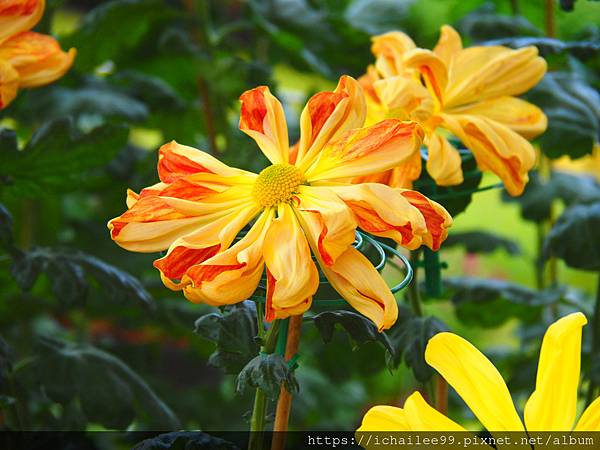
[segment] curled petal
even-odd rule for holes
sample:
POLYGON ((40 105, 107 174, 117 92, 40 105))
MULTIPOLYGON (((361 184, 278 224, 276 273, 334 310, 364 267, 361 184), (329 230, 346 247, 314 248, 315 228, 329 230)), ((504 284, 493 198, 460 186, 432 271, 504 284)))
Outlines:
POLYGON ((531 144, 525 139, 504 125, 489 119, 470 115, 443 114, 444 126, 459 138, 473 153, 480 169, 493 171, 503 182, 508 192, 513 196, 521 194, 528 179, 528 173, 533 167, 535 163, 535 152, 531 144))
POLYGON ((289 163, 289 142, 287 125, 283 108, 278 99, 270 93, 269 88, 264 85, 245 92, 240 96, 241 108, 239 129, 254 139, 265 155, 273 164, 289 163))
POLYGON ((380 74, 384 77, 399 75, 403 75, 404 67, 402 63, 403 55, 416 47, 414 43, 410 37, 404 33, 395 31, 376 36, 372 38, 372 44, 371 51, 376 57, 376 68, 380 74))
POLYGON ((381 172, 399 165, 408 158, 418 152, 424 135, 422 128, 416 122, 404 122, 394 119, 389 119, 368 127, 349 131, 345 133, 336 140, 328 144, 320 153, 316 161, 306 172, 306 177, 309 182, 349 178, 381 172))
POLYGON ((405 400, 404 407, 404 411, 411 431, 454 432, 464 432, 467 430, 436 410, 425 401, 420 393, 416 391, 405 400))
POLYGON ((600 397, 598 397, 585 409, 582 415, 574 429, 574 431, 579 432, 600 431, 600 397))
POLYGON ((43 15, 45 4, 45 0, 4 0, 0 2, 0 43, 11 36, 31 29, 37 24, 43 15))
POLYGON ((451 186, 461 184, 464 179, 461 165, 462 163, 461 156, 455 147, 444 137, 434 132, 427 135, 426 140, 426 144, 428 148, 427 171, 439 186, 451 186))
POLYGON ((449 113, 454 114, 464 114, 484 117, 505 125, 522 136, 527 139, 532 139, 545 131, 547 126, 547 117, 540 108, 524 100, 514 97, 506 96, 474 103, 464 107, 453 108, 449 113))
POLYGON ((453 57, 462 50, 462 40, 460 36, 454 28, 448 25, 442 25, 440 32, 440 37, 433 51, 446 65, 448 67, 453 57))
POLYGON ((4 108, 13 101, 17 94, 19 83, 19 78, 18 73, 7 61, 0 60, 0 109, 4 108))
POLYGON ((365 98, 359 83, 350 76, 342 76, 339 80, 337 87, 333 92, 320 92, 311 97, 302 112, 300 121, 301 131, 297 158, 296 163, 301 169, 305 169, 319 152, 327 143, 336 138, 346 131, 363 126, 366 112, 365 98))
POLYGON ((528 90, 537 84, 545 74, 547 66, 545 60, 538 56, 537 47, 527 47, 515 50, 499 46, 478 46, 468 48, 459 52, 453 57, 449 67, 449 77, 448 88, 444 100, 445 107, 448 108, 502 96, 518 95, 528 90))
POLYGON ((581 353, 582 327, 588 322, 583 314, 578 312, 561 318, 550 326, 544 336, 540 353, 536 383, 536 388, 525 405, 524 414, 526 427, 530 431, 563 431, 572 429, 576 415, 581 353))
POLYGON ((375 183, 365 183, 353 185, 330 187, 353 212, 360 227, 364 230, 372 234, 393 239, 400 244, 411 249, 415 249, 419 247, 422 241, 421 236, 427 233, 426 223, 421 212, 410 203, 399 191, 384 185, 375 183))
POLYGON ((388 117, 392 117, 404 120, 411 118, 426 118, 430 116, 433 111, 434 104, 431 96, 428 90, 418 81, 412 78, 400 76, 394 76, 375 81, 373 87, 381 103, 385 106, 388 117))
POLYGON ((499 372, 487 358, 469 342, 453 333, 444 332, 439 333, 429 340, 425 353, 426 362, 437 370, 448 383, 454 388, 474 414, 488 431, 524 431, 523 425, 516 411, 508 389, 499 372))
POLYGON ((259 211, 256 207, 248 206, 233 209, 224 215, 199 227, 190 234, 177 239, 170 247, 166 255, 154 262, 154 266, 161 272, 161 277, 166 286, 174 290, 184 289, 185 284, 180 282, 189 268, 206 260, 229 247, 239 232, 259 211))
POLYGON ((227 250, 216 255, 188 269, 181 282, 185 285, 183 292, 187 299, 194 303, 204 303, 215 306, 238 303, 250 297, 257 287, 264 269, 263 248, 265 237, 274 216, 274 210, 265 210, 246 235, 227 250))
POLYGON ((267 281, 266 318, 269 321, 276 318, 280 319, 295 315, 303 314, 310 306, 312 297, 319 287, 319 275, 316 267, 312 260, 310 248, 291 206, 286 204, 280 204, 278 211, 278 217, 272 221, 266 236, 263 253, 268 273, 267 281))
POLYGON ((369 260, 356 249, 351 247, 341 254, 331 266, 320 264, 323 272, 336 291, 355 309, 373 321, 380 331, 390 328, 396 321, 398 313, 398 309, 396 301, 388 286, 369 260))
POLYGON ((163 145, 159 150, 158 173, 162 182, 167 183, 171 183, 180 178, 199 173, 210 173, 226 177, 241 177, 245 176, 249 177, 249 184, 255 175, 239 169, 232 168, 221 162, 207 153, 189 146, 180 145, 175 140, 163 145))
POLYGON ((444 93, 448 82, 448 75, 445 63, 434 53, 428 50, 420 49, 414 49, 404 55, 404 65, 409 69, 415 69, 421 73, 429 90, 439 105, 443 104, 444 93))
MULTIPOLYGON (((380 432, 387 431, 394 432, 411 431, 411 430, 405 411, 401 408, 383 405, 379 405, 373 407, 367 412, 363 418, 361 425, 357 431, 357 433, 366 432, 380 432)), ((358 440, 362 442, 362 438, 358 440)))
POLYGON ((351 211, 343 201, 327 187, 300 186, 298 194, 295 198, 295 208, 299 212, 304 230, 314 241, 320 258, 326 265, 330 265, 354 242, 357 223, 351 211))
POLYGON ((67 52, 62 51, 57 41, 51 36, 33 32, 24 32, 11 37, 0 45, 0 58, 9 62, 18 71, 20 79, 19 83, 20 87, 35 87, 51 83, 64 75, 71 66, 76 54, 76 49, 71 49, 67 52))
POLYGON ((439 250, 441 244, 445 241, 448 236, 448 229, 452 224, 452 217, 443 206, 429 199, 419 192, 399 189, 403 197, 407 199, 410 204, 419 210, 425 220, 425 223, 427 231, 421 235, 424 244, 432 250, 439 250))

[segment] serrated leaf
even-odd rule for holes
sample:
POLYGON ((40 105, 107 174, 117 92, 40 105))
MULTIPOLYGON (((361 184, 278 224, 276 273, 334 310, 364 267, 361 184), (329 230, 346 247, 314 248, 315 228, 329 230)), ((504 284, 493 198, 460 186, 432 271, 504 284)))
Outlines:
POLYGON ((251 388, 259 388, 264 391, 267 396, 273 399, 277 398, 282 384, 290 392, 294 392, 298 391, 299 387, 293 372, 289 367, 288 364, 282 356, 278 354, 259 354, 247 363, 237 377, 236 389, 238 393, 242 393, 251 388))
POLYGON ((368 342, 378 342, 392 354, 394 350, 388 338, 384 333, 380 333, 374 323, 367 318, 357 313, 350 311, 340 310, 338 311, 328 311, 317 314, 312 318, 316 327, 319 331, 324 342, 331 342, 336 325, 339 324, 346 332, 355 344, 360 346, 368 342))
POLYGON ((577 205, 565 210, 556 222, 546 237, 543 253, 546 259, 552 256, 558 257, 571 267, 582 270, 595 271, 600 271, 600 201, 589 205, 577 205))
POLYGON ((439 332, 447 331, 446 325, 434 316, 424 317, 415 316, 405 307, 400 307, 398 319, 394 325, 386 332, 395 352, 388 354, 388 365, 395 368, 403 361, 411 368, 416 379, 422 382, 429 380, 433 374, 433 370, 426 362, 424 356, 425 350, 429 339, 439 332))
POLYGON ((0 180, 4 182, 0 187, 0 193, 20 198, 38 196, 82 188, 92 175, 92 169, 103 167, 127 144, 128 130, 124 126, 109 124, 103 125, 82 136, 75 128, 71 120, 63 118, 46 123, 38 129, 24 149, 3 158, 3 163, 0 167, 0 180))
POLYGON ((169 450, 167 449, 178 450, 182 449, 191 450, 240 450, 237 446, 232 443, 204 432, 192 431, 181 431, 162 434, 145 440, 136 444, 132 450, 169 450))
POLYGON ((492 253, 499 249, 506 251, 509 255, 518 255, 522 253, 519 243, 512 240, 490 232, 480 231, 470 231, 468 232, 459 232, 450 234, 444 243, 444 247, 461 246, 469 253, 492 253))
POLYGON ((152 297, 138 280, 131 275, 95 257, 79 251, 70 251, 65 249, 37 247, 15 256, 11 271, 20 288, 25 291, 30 291, 41 273, 46 273, 51 283, 53 293, 58 299, 67 303, 72 303, 85 300, 90 287, 89 278, 94 279, 100 289, 107 293, 107 297, 118 300, 133 299, 140 301, 148 305, 152 305, 152 297))
POLYGON ((256 310, 253 302, 247 301, 224 308, 221 313, 213 313, 205 315, 195 321, 195 332, 202 337, 215 343, 216 349, 209 359, 209 364, 215 367, 222 368, 227 373, 237 374, 259 351, 259 345, 255 339, 258 333, 257 327, 256 310))

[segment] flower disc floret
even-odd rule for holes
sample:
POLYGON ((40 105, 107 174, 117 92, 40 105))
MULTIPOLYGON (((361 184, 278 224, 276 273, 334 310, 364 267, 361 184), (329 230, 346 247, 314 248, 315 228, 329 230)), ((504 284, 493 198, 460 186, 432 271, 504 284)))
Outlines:
POLYGON ((275 164, 261 171, 255 182, 252 192, 252 196, 258 204, 264 207, 270 207, 285 202, 289 201, 300 185, 305 181, 303 173, 295 166, 287 164, 275 164))

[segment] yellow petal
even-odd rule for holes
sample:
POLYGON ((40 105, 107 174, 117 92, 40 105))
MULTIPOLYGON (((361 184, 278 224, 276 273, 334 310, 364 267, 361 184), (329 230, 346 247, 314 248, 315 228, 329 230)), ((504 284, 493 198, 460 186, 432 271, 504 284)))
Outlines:
POLYGON ((505 125, 525 138, 530 140, 534 138, 545 131, 547 126, 547 118, 541 109, 534 105, 524 100, 514 97, 506 96, 478 102, 471 105, 460 107, 447 111, 450 114, 465 114, 484 117, 495 121, 505 125))
POLYGON ((34 27, 39 21, 43 15, 45 4, 45 0, 3 0, 0 4, 0 44, 9 37, 28 30, 34 27))
POLYGON ((534 167, 536 155, 531 143, 504 125, 489 119, 478 116, 466 115, 442 114, 443 126, 448 129, 462 141, 473 153, 478 165, 481 170, 488 170, 496 174, 503 182, 508 192, 513 196, 521 194, 528 179, 528 172, 534 167))
POLYGON ((438 105, 444 104, 444 93, 446 89, 448 81, 448 72, 445 63, 434 53, 428 50, 420 49, 415 49, 408 52, 404 55, 404 64, 407 69, 413 69, 420 72, 429 91, 436 100, 438 105))
MULTIPOLYGON (((386 110, 386 116, 403 120, 411 118, 420 119, 425 119, 430 116, 433 111, 434 103, 429 91, 418 81, 414 79, 401 76, 395 76, 378 80, 373 83, 373 88, 382 105, 384 105, 386 110)), ((367 108, 372 106, 367 101, 367 108)))
POLYGON ((438 334, 431 338, 426 348, 425 357, 428 364, 435 368, 456 391, 475 415, 488 431, 524 431, 523 425, 516 411, 507 387, 501 375, 489 360, 469 342, 454 334, 445 332, 438 334))
POLYGON ((364 183, 379 183, 396 188, 400 188, 411 189, 414 181, 418 179, 422 171, 422 161, 420 151, 416 151, 416 152, 395 168, 379 173, 353 178, 351 182, 355 184, 364 183))
POLYGON ((289 162, 289 141, 287 125, 283 108, 278 99, 270 93, 269 87, 261 86, 245 92, 240 96, 241 106, 239 129, 254 139, 265 155, 273 164, 284 164, 289 162))
POLYGON ((215 306, 238 303, 250 297, 257 287, 264 269, 263 248, 265 237, 274 216, 274 211, 270 209, 264 211, 246 235, 227 250, 189 268, 181 281, 185 286, 183 292, 187 299, 194 303, 204 303, 215 306))
POLYGON ((404 122, 393 119, 389 119, 369 127, 349 131, 330 143, 320 152, 316 161, 305 173, 307 181, 311 182, 323 180, 330 180, 350 178, 377 173, 397 166, 416 152, 418 152, 423 138, 423 130, 416 122, 404 122))
POLYGON ((396 322, 398 310, 396 301, 388 286, 369 260, 356 249, 350 247, 330 266, 321 263, 321 268, 332 286, 352 307, 373 321, 380 331, 390 328, 396 322))
POLYGON ((316 267, 312 260, 309 246, 291 206, 286 204, 280 204, 278 208, 278 217, 271 223, 265 239, 263 253, 268 273, 266 312, 267 320, 279 319, 304 313, 310 306, 310 300, 317 290, 319 285, 319 275, 316 267))
POLYGON ((600 397, 598 397, 586 408, 574 429, 577 432, 581 432, 600 431, 600 397))
POLYGON ((404 413, 407 420, 412 431, 456 432, 465 432, 467 430, 458 424, 439 412, 425 401, 418 391, 408 397, 404 405, 404 413))
POLYGON ((384 77, 399 75, 403 75, 404 69, 402 61, 404 53, 415 48, 415 44, 409 36, 404 33, 396 31, 392 31, 372 38, 372 52, 376 57, 376 68, 380 74, 384 77))
POLYGON ((433 51, 448 67, 452 58, 452 57, 462 50, 462 41, 460 36, 453 27, 446 25, 442 25, 440 32, 440 37, 433 51))
POLYGON ((536 383, 536 387, 526 404, 524 412, 525 424, 528 431, 564 431, 571 430, 576 416, 577 398, 580 370, 582 327, 588 322, 582 313, 574 313, 560 319, 550 326, 544 336, 540 353, 536 383))
POLYGON ((520 95, 537 84, 546 73, 546 61, 538 55, 537 47, 527 47, 515 50, 499 46, 478 46, 465 49, 455 54, 450 63, 448 87, 444 101, 445 107, 448 108, 502 96, 520 95))
POLYGON ((411 431, 406 415, 405 411, 401 408, 384 405, 377 405, 368 410, 363 419, 361 425, 357 430, 357 433, 364 432, 368 432, 391 431, 389 432, 411 431))
POLYGON ((17 94, 19 83, 18 73, 7 61, 0 60, 0 109, 4 108, 13 101, 17 94))
POLYGON ((300 120, 301 131, 299 145, 295 163, 301 170, 305 170, 311 163, 325 145, 347 131, 356 128, 363 127, 366 111, 365 97, 358 81, 348 76, 342 76, 339 80, 337 87, 333 92, 319 92, 310 98, 302 112, 300 120))
POLYGON ((460 154, 455 147, 451 145, 445 137, 434 132, 426 135, 426 144, 428 148, 428 157, 426 165, 428 172, 435 181, 437 185, 444 186, 451 186, 461 184, 464 179, 461 165, 462 163, 460 154))

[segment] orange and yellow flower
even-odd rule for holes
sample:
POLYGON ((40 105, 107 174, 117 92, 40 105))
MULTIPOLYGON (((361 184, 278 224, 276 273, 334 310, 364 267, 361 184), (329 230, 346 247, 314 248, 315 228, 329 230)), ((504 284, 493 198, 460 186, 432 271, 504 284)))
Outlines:
POLYGON ((37 87, 50 83, 63 76, 72 65, 76 52, 75 48, 64 53, 55 39, 50 36, 30 31, 39 21, 43 15, 45 4, 45 0, 0 0, 0 109, 5 108, 16 96, 19 89, 37 87))
MULTIPOLYGON (((391 117, 418 121, 425 129, 425 144, 428 149, 427 170, 438 185, 447 186, 460 184, 463 180, 460 154, 447 138, 453 134, 472 152, 480 168, 495 173, 502 181, 510 194, 519 196, 528 180, 528 171, 535 165, 535 152, 529 140, 546 130, 547 118, 538 107, 514 96, 525 92, 537 84, 546 72, 546 63, 534 46, 515 50, 500 46, 477 46, 464 49, 460 35, 450 26, 443 26, 439 40, 433 51, 417 48, 408 36, 400 32, 390 32, 373 38, 372 50, 376 58, 375 66, 370 66, 360 81, 366 93, 368 109, 367 125, 391 117)), ((408 162, 392 170, 362 180, 377 181, 398 187, 410 187, 421 172, 421 155, 416 151, 408 162)))
MULTIPOLYGON (((578 312, 566 316, 551 325, 546 332, 542 342, 535 389, 524 406, 524 424, 516 410, 507 387, 499 372, 485 356, 466 340, 452 333, 440 333, 431 338, 425 352, 426 361, 439 372, 456 391, 484 427, 490 432, 501 431, 533 432, 552 431, 600 431, 600 397, 591 403, 576 422, 582 332, 582 328, 587 322, 585 316, 578 312)), ((431 407, 416 391, 406 399, 403 408, 388 406, 375 406, 367 412, 358 431, 467 431, 463 427, 431 407)))
POLYGON ((301 116, 301 139, 292 151, 289 146, 287 126, 282 106, 265 86, 246 91, 241 97, 240 129, 254 139, 272 165, 257 174, 230 167, 201 151, 172 142, 163 146, 159 151, 158 173, 161 181, 137 194, 129 190, 127 198, 128 211, 108 223, 112 239, 125 249, 143 252, 169 251, 155 262, 165 285, 174 290, 182 290, 188 300, 213 305, 233 304, 248 298, 256 289, 266 266, 267 290, 266 315, 268 320, 300 314, 308 309, 319 284, 319 273, 311 258, 311 251, 331 285, 356 309, 374 321, 380 330, 390 327, 397 319, 397 304, 387 285, 366 257, 352 247, 357 226, 374 235, 389 237, 411 250, 425 244, 436 251, 446 236, 452 219, 444 208, 416 192, 373 183, 349 184, 344 180, 389 169, 399 164, 421 145, 423 133, 419 124, 390 119, 362 129, 366 111, 364 96, 358 82, 346 76, 341 78, 335 91, 318 93, 309 100, 301 116), (252 220, 252 227, 236 242, 238 234, 252 220))

